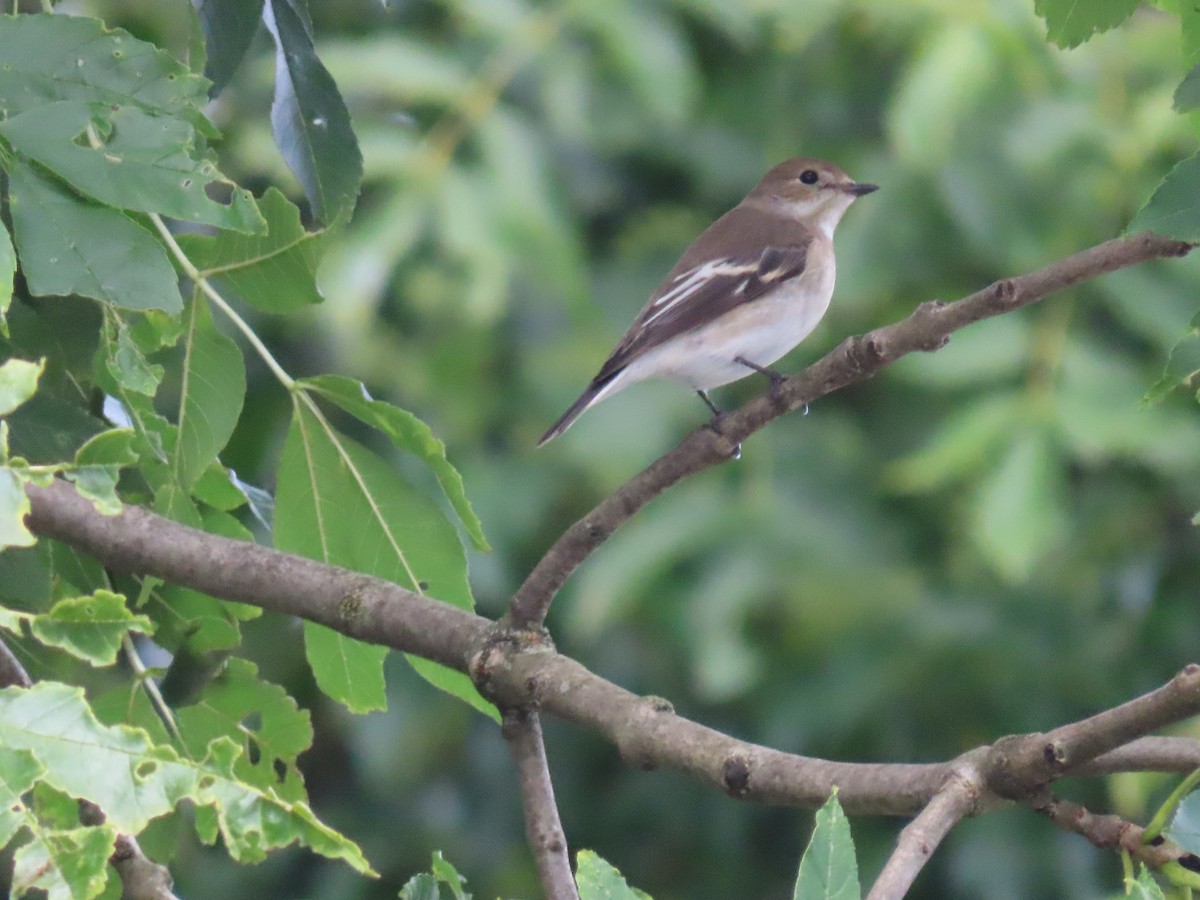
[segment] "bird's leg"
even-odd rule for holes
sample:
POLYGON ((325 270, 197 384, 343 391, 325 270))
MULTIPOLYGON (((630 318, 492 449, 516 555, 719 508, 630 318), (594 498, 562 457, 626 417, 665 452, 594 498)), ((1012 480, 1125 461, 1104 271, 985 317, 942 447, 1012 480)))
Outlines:
MULTIPOLYGON (((709 428, 719 435, 724 436, 721 430, 720 425, 726 414, 711 400, 706 391, 698 389, 696 392, 701 399, 713 414, 713 418, 709 423, 709 428)), ((732 458, 739 461, 741 457, 741 445, 739 441, 734 447, 732 454, 732 458)))
MULTIPOLYGON (((770 393, 773 397, 777 397, 779 389, 786 379, 784 375, 771 368, 758 365, 741 356, 737 356, 733 361, 752 369, 768 378, 771 384, 770 389, 770 393)), ((808 415, 809 409, 808 404, 805 403, 802 415, 808 415)))
POLYGON ((725 416, 725 412, 718 407, 710 398, 706 391, 702 390, 695 391, 713 414, 714 423, 717 424, 725 416))
POLYGON ((769 367, 759 365, 749 360, 742 356, 735 356, 734 361, 755 371, 766 377, 770 382, 770 391, 772 395, 776 395, 780 387, 787 378, 777 371, 769 367))

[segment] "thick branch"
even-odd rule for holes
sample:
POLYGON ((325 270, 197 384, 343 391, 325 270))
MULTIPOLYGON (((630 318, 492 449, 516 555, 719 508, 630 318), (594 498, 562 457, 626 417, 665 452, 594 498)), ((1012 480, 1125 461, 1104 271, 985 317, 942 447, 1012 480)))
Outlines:
POLYGON ((492 622, 447 604, 429 600, 389 582, 244 541, 230 539, 193 529, 131 505, 114 517, 102 516, 68 484, 59 480, 47 488, 28 487, 32 506, 28 526, 39 534, 57 538, 87 552, 118 572, 148 574, 225 599, 238 601, 323 624, 349 636, 398 648, 461 670, 471 647, 483 638, 492 622))
POLYGON ((802 407, 834 391, 869 378, 883 368, 911 352, 936 350, 945 344, 953 332, 971 323, 1027 306, 1071 285, 1155 258, 1186 255, 1193 245, 1145 233, 1111 240, 1028 274, 1003 280, 952 303, 925 302, 904 320, 849 339, 805 370, 785 380, 777 390, 753 400, 722 420, 721 435, 706 426, 690 433, 681 444, 634 477, 569 528, 547 551, 511 600, 509 616, 514 623, 522 626, 542 623, 554 597, 574 570, 601 544, 649 501, 682 479, 730 458, 738 444, 778 416, 802 407))
POLYGON ((538 713, 525 711, 509 711, 504 716, 503 733, 518 772, 528 842, 535 860, 546 900, 580 900, 571 869, 568 846, 558 813, 538 713))
MULTIPOLYGON (((596 675, 527 632, 505 632, 487 620, 377 579, 266 548, 197 531, 133 506, 113 518, 99 514, 65 482, 44 488, 28 487, 32 510, 26 521, 33 530, 89 552, 112 569, 147 573, 218 596, 317 621, 356 638, 430 658, 469 673, 482 690, 504 708, 546 712, 596 731, 611 741, 629 763, 648 769, 666 765, 689 773, 738 799, 817 808, 837 784, 841 803, 848 812, 914 816, 939 792, 959 761, 939 764, 878 764, 834 762, 791 754, 738 740, 676 715, 664 699, 639 697, 596 675)), ((988 749, 980 763, 992 794, 1025 799, 1049 780, 1088 767, 1118 770, 1100 754, 1148 731, 1200 713, 1200 670, 1190 666, 1167 686, 1106 713, 1042 734, 1003 739, 988 749), (1057 747, 1064 758, 1049 765, 1045 750, 1057 747)), ((1111 754, 1122 754, 1132 769, 1145 769, 1150 761, 1161 761, 1172 771, 1195 760, 1195 742, 1189 754, 1173 739, 1142 740, 1111 754)))
POLYGON ((1060 727, 1048 733, 1015 736, 1002 739, 994 745, 996 753, 988 780, 991 789, 1002 796, 1019 800, 1074 768, 1086 765, 1103 754, 1112 751, 1165 726, 1200 714, 1200 666, 1190 663, 1165 685, 1142 696, 1083 720, 1060 727))

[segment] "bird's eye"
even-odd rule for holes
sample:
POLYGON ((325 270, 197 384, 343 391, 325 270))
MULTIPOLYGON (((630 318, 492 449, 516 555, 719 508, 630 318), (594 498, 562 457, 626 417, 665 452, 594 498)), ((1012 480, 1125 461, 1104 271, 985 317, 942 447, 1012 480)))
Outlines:
POLYGON ((800 174, 799 181, 807 185, 812 185, 817 183, 819 179, 818 173, 815 170, 807 169, 800 174))

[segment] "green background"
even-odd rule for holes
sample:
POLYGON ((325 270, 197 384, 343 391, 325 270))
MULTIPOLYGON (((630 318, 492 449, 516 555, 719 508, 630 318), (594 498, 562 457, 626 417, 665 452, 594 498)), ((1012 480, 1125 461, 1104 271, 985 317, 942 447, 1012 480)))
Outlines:
MULTIPOLYGON (((1071 52, 1051 47, 1029 0, 812 0, 584 0, 536 5, 513 0, 376 3, 312 1, 318 49, 346 98, 363 148, 367 181, 354 222, 331 240, 319 281, 327 302, 288 319, 254 318, 256 327, 293 375, 341 372, 428 421, 461 471, 494 551, 471 554, 471 580, 480 612, 496 617, 539 555, 575 519, 706 419, 703 405, 679 386, 642 384, 588 412, 565 437, 535 451, 536 438, 578 394, 681 249, 774 163, 793 154, 823 156, 882 189, 854 206, 838 230, 838 291, 823 325, 779 368, 795 371, 848 336, 904 317, 922 300, 954 298, 1119 234, 1168 169, 1196 148, 1195 124, 1170 109, 1181 71, 1178 19, 1151 9, 1071 52)), ((914 356, 753 436, 741 461, 705 472, 653 502, 583 566, 555 604, 549 624, 559 649, 630 690, 669 697, 679 712, 739 737, 798 753, 855 761, 938 761, 1007 733, 1047 729, 1150 690, 1197 656, 1197 534, 1189 519, 1200 506, 1200 455, 1194 399, 1178 392, 1156 407, 1140 405, 1198 306, 1198 258, 1128 269, 962 332, 936 354, 914 356)), ((301 760, 317 814, 359 842, 384 879, 374 884, 302 850, 283 851, 258 868, 239 868, 184 830, 147 839, 182 842, 175 874, 182 897, 388 897, 440 848, 482 897, 537 896, 512 766, 494 724, 421 682, 396 654, 389 662, 389 712, 355 718, 321 697, 303 663, 300 630, 270 616, 246 624, 246 653, 313 712, 317 743, 301 760)), ((634 771, 595 735, 547 721, 548 755, 570 844, 594 849, 656 898, 788 897, 811 815, 738 803, 675 773, 634 771)), ((962 823, 923 874, 913 897, 1094 897, 1118 888, 1118 860, 1021 809, 962 823)), ((264 36, 210 113, 226 134, 221 169, 258 193, 272 183, 300 196, 270 141, 271 47, 264 36)), ((249 396, 225 459, 244 480, 272 487, 288 420, 287 396, 249 355, 249 396)), ((187 20, 172 2, 92 2, 84 9, 183 53, 187 20)), ((1131 777, 1064 784, 1069 796, 1137 818, 1164 789, 1163 780, 1131 777)), ((865 882, 879 870, 901 822, 853 817, 865 882)), ((755 377, 716 393, 728 408, 764 390, 755 377)), ((400 457, 394 463, 421 485, 430 477, 400 457)))

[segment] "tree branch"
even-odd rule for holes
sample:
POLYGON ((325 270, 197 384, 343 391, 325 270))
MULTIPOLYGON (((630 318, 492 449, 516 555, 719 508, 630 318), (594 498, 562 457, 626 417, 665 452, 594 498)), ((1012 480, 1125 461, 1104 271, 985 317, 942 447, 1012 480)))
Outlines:
POLYGON ((518 772, 528 843, 534 856, 545 897, 549 900, 580 900, 572 873, 567 842, 558 813, 538 713, 525 711, 506 711, 502 730, 518 772))
POLYGON ((1100 756, 1162 727, 1200 714, 1200 665, 1188 664, 1166 685, 1142 696, 1083 720, 1063 726, 1045 734, 1032 734, 1003 738, 994 744, 995 754, 988 777, 988 787, 1001 796, 1016 800, 1024 800, 1044 785, 1077 767, 1085 765, 1100 756))
POLYGON ((32 686, 32 680, 20 662, 4 640, 0 638, 0 688, 15 687, 28 688, 32 686))
POLYGON ((904 897, 921 870, 953 826, 963 818, 973 814, 986 790, 983 774, 978 767, 964 760, 955 769, 943 786, 916 818, 901 831, 897 845, 867 896, 867 900, 894 900, 904 897))
MULTIPOLYGON (((362 640, 421 655, 470 674, 482 691, 504 708, 545 712, 600 733, 614 744, 629 763, 647 769, 668 766, 690 774, 738 799, 818 808, 837 784, 840 802, 849 814, 916 815, 941 789, 959 762, 923 764, 845 763, 800 756, 741 741, 676 715, 665 699, 638 696, 598 676, 528 632, 512 633, 477 615, 416 594, 385 581, 260 546, 198 531, 133 506, 112 517, 101 515, 66 482, 26 489, 32 503, 28 526, 39 534, 59 539, 93 555, 111 569, 151 574, 220 597, 315 621, 362 640)), ((1158 761, 1173 772, 1194 762, 1198 744, 1184 752, 1177 739, 1143 740, 1119 750, 1109 750, 1152 730, 1200 713, 1200 668, 1188 667, 1166 686, 1112 710, 1050 732, 1002 739, 990 747, 983 762, 989 792, 1022 800, 1050 780, 1079 771, 1118 771, 1122 759, 1139 771, 1158 761)))
POLYGON ((1081 805, 1056 796, 1047 789, 1040 792, 1025 804, 1044 815, 1063 830, 1082 835, 1097 847, 1128 852, 1133 858, 1155 869, 1161 869, 1169 863, 1176 863, 1193 873, 1200 872, 1200 858, 1171 841, 1161 838, 1148 842, 1143 840, 1144 828, 1114 815, 1094 814, 1081 805))
POLYGON ((953 332, 974 322, 1026 306, 1071 285, 1155 258, 1183 256, 1194 245, 1146 233, 1107 241, 1031 273, 997 282, 951 304, 934 301, 921 304, 904 320, 846 340, 820 360, 785 381, 773 392, 754 399, 723 419, 720 434, 705 426, 692 431, 678 446, 646 468, 567 529, 536 564, 510 602, 509 619, 519 627, 542 624, 554 598, 573 571, 613 533, 654 497, 688 476, 730 458, 738 444, 778 416, 804 406, 836 390, 867 379, 905 355, 917 351, 932 351, 944 346, 953 332))
POLYGON ((1113 774, 1119 772, 1151 771, 1156 772, 1190 772, 1200 768, 1200 741, 1184 737, 1145 737, 1113 750, 1085 763, 1070 768, 1068 773, 1072 776, 1089 776, 1113 774))

